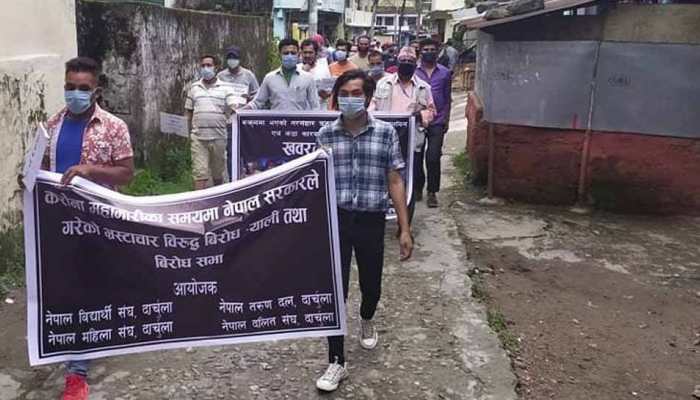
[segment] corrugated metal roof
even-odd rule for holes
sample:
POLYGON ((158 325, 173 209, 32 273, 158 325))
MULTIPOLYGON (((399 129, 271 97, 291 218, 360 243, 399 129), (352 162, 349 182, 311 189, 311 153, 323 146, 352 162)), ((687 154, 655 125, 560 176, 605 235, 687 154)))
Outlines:
POLYGON ((512 16, 512 17, 490 20, 483 19, 483 16, 466 20, 461 23, 470 29, 479 29, 491 26, 498 25, 528 18, 535 16, 585 5, 596 2, 598 0, 549 0, 545 2, 545 8, 537 11, 512 16))

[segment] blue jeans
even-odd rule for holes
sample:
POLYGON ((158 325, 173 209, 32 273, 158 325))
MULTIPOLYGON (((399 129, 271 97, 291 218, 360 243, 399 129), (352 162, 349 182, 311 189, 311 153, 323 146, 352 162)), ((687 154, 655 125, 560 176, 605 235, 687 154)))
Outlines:
POLYGON ((75 374, 79 375, 83 377, 87 377, 88 371, 90 364, 90 360, 72 360, 74 361, 69 361, 65 363, 66 369, 68 374, 75 374))

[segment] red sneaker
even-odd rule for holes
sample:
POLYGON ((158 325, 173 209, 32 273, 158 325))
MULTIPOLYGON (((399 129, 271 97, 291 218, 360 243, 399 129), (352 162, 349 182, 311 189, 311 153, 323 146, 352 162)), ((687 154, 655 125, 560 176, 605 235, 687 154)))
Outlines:
POLYGON ((88 400, 89 387, 86 381, 85 377, 75 374, 68 374, 65 379, 65 387, 63 395, 62 400, 88 400))

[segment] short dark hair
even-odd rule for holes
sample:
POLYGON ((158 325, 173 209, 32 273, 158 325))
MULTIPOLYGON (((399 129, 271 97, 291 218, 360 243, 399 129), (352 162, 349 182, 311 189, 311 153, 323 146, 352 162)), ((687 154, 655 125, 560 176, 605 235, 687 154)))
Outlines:
POLYGON ((373 95, 375 88, 375 82, 366 72, 360 69, 353 69, 345 72, 338 77, 333 87, 332 92, 333 106, 337 107, 338 103, 339 91, 342 86, 348 82, 357 79, 361 79, 363 82, 362 88, 366 99, 365 105, 367 106, 373 95))
POLYGON ((380 57, 380 59, 383 59, 383 55, 380 51, 376 50, 370 50, 367 57, 368 61, 370 57, 380 57))
POLYGON ((284 46, 288 46, 292 45, 296 47, 298 51, 299 49, 299 44, 297 40, 290 38, 286 38, 279 41, 278 46, 278 51, 281 51, 284 46))
POLYGON ((210 58, 212 59, 215 66, 218 66, 219 64, 219 59, 217 56, 210 54, 205 54, 200 57, 200 62, 204 60, 206 58, 210 58))
POLYGON ((349 47, 349 42, 343 39, 338 39, 335 44, 336 48, 339 46, 344 46, 349 47))
POLYGON ((356 43, 360 44, 359 43, 360 40, 366 38, 370 43, 371 45, 371 38, 367 35, 363 35, 365 34, 358 36, 356 39, 356 43))
POLYGON ((431 38, 425 38, 419 42, 419 45, 421 49, 426 46, 432 45, 438 48, 440 47, 440 43, 435 40, 431 38))
POLYGON ((69 60, 65 63, 65 73, 72 72, 87 72, 93 74, 96 78, 99 74, 99 66, 97 62, 92 58, 88 57, 80 56, 82 57, 76 57, 69 60))
POLYGON ((319 49, 318 43, 315 41, 311 39, 304 39, 306 40, 302 41, 300 47, 303 52, 303 48, 309 46, 313 46, 315 52, 318 53, 319 49))

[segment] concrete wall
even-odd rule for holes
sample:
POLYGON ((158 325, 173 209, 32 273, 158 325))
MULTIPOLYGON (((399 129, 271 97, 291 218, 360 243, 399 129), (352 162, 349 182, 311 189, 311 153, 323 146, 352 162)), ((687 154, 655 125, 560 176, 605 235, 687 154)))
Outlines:
MULTIPOLYGON (((590 153, 585 182, 587 196, 581 201, 600 208, 623 212, 637 212, 671 214, 678 213, 700 214, 700 139, 673 138, 614 132, 593 132, 590 143, 590 153)), ((585 131, 567 130, 495 124, 495 152, 493 178, 495 196, 537 203, 571 205, 576 202, 585 131)), ((469 126, 467 149, 471 161, 474 180, 485 184, 488 171, 488 135, 489 123, 483 120, 483 106, 476 93, 470 93, 466 112, 469 126)))
POLYGON ((79 54, 96 58, 102 64, 105 107, 128 123, 138 159, 147 160, 150 149, 159 142, 159 112, 184 113, 184 94, 187 84, 194 79, 200 55, 207 53, 223 56, 224 48, 234 44, 240 46, 243 52, 243 65, 252 69, 260 79, 267 71, 267 51, 271 38, 270 20, 265 17, 253 17, 167 8, 140 4, 113 4, 80 0, 77 9, 79 54))
POLYGON ((63 106, 64 63, 77 54, 74 0, 21 0, 10 6, 5 6, 0 14, 0 144, 0 172, 0 214, 15 209, 19 205, 20 193, 16 183, 16 177, 28 145, 31 144, 36 123, 43 120, 63 106))
POLYGON ((448 11, 466 7, 465 6, 465 0, 432 0, 431 7, 431 11, 446 10, 448 11))
POLYGON ((602 34, 603 40, 612 41, 622 41, 650 43, 700 44, 700 5, 683 4, 653 5, 640 6, 628 4, 624 4, 608 12, 605 17, 605 22, 602 34))

